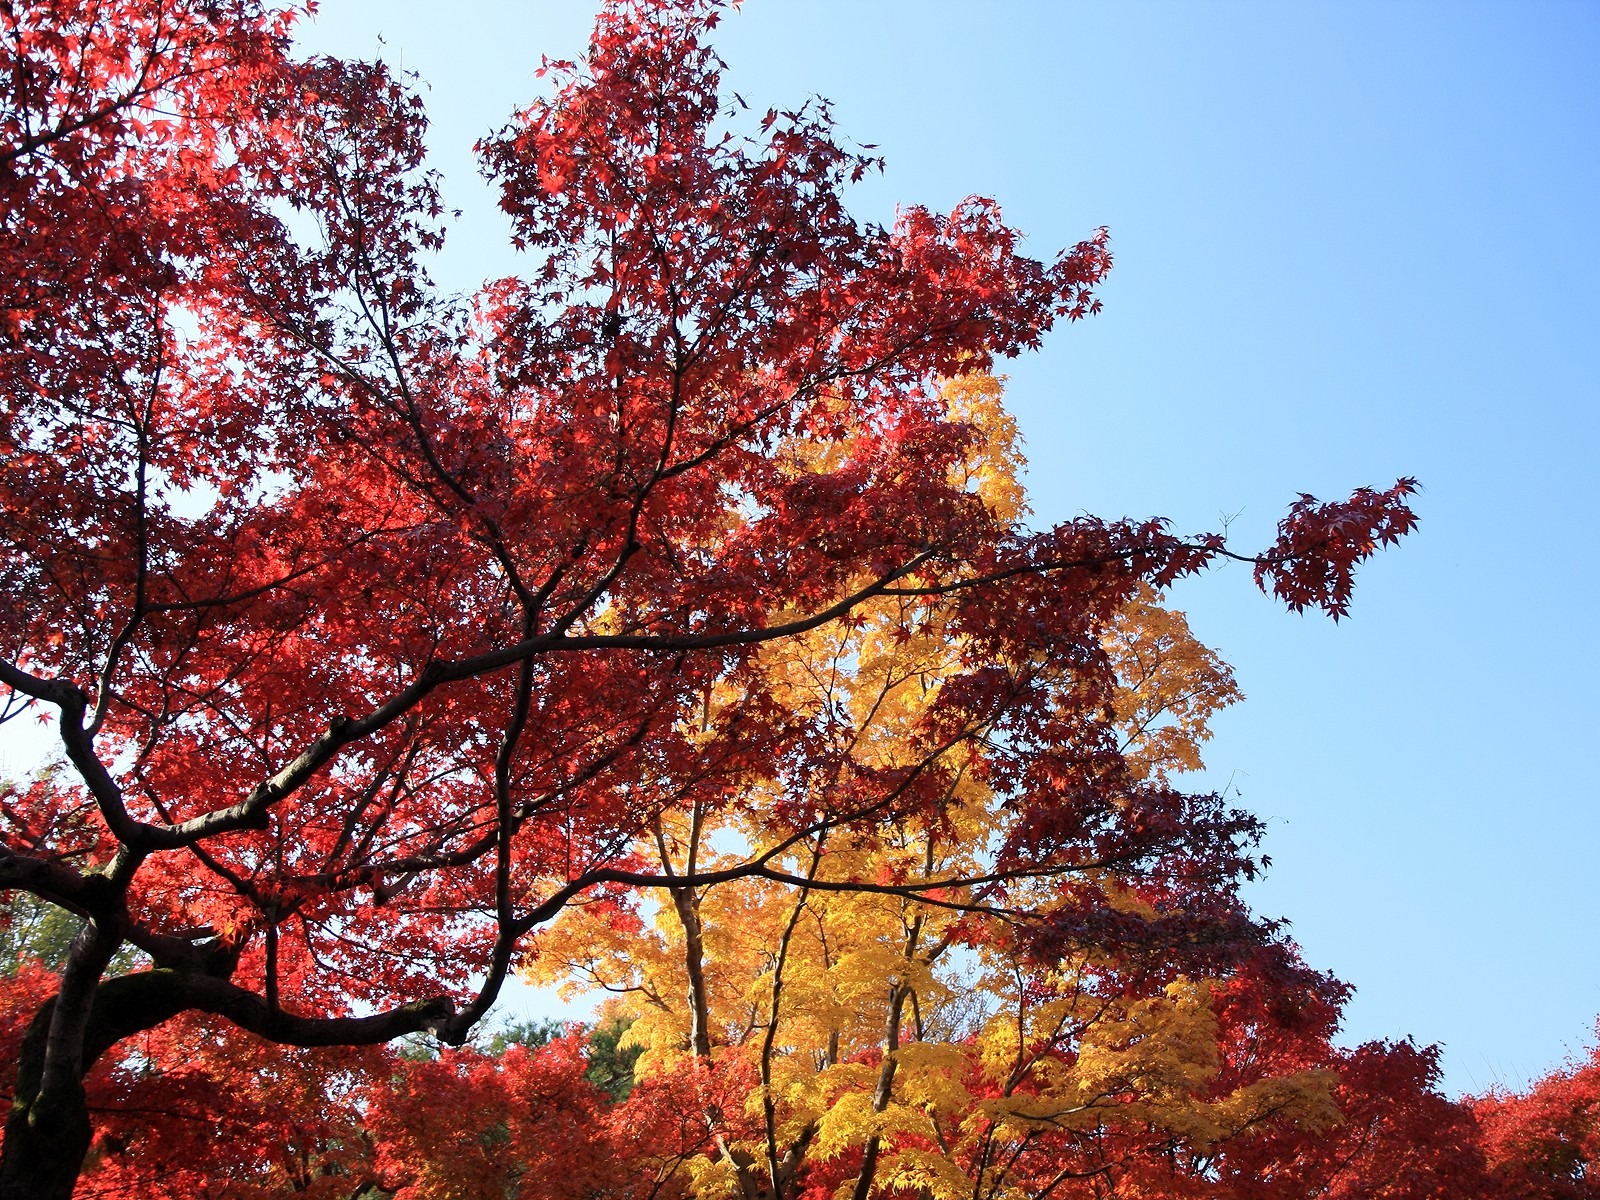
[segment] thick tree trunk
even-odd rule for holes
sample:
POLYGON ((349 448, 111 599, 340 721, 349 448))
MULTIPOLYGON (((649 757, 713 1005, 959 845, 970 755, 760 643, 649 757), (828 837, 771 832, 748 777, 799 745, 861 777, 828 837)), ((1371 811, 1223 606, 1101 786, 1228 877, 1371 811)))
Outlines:
POLYGON ((30 1025, 22 1045, 13 1104, 5 1126, 3 1150, 0 1154, 0 1200, 70 1200, 93 1136, 81 1080, 76 1080, 45 1098, 40 1093, 48 1032, 54 1008, 53 1000, 43 1006, 30 1025))
POLYGON ((16 1103, 6 1124, 3 1155, 0 1159, 0 1200, 70 1200, 91 1142, 91 1127, 81 1085, 70 1098, 57 1097, 52 1105, 16 1103))

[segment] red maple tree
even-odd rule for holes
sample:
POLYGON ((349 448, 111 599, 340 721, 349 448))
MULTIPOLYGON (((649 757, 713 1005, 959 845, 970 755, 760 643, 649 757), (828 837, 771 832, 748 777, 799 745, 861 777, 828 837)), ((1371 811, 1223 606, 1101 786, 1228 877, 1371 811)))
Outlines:
POLYGON ((1481 1142, 1499 1194, 1512 1200, 1594 1200, 1600 1196, 1600 1048, 1598 1044, 1584 1057, 1572 1060, 1519 1093, 1499 1089, 1470 1102, 1482 1130, 1481 1142))
MULTIPOLYGON (((1212 875, 1248 869, 1254 821, 1222 804, 1131 778, 1109 732, 1103 628, 1142 584, 1163 585, 1231 553, 1219 536, 1176 537, 1162 521, 1073 520, 1040 533, 1001 518, 959 480, 975 431, 942 402, 939 382, 1035 346, 1056 321, 1087 315, 1109 259, 1103 230, 1047 263, 1024 256, 993 202, 971 198, 946 216, 911 207, 887 230, 852 220, 841 191, 877 163, 836 143, 823 105, 767 113, 746 135, 721 110, 714 2, 645 0, 605 8, 584 65, 549 64, 554 88, 480 148, 530 268, 463 301, 433 288, 424 261, 445 237, 436 180, 424 169, 422 102, 382 65, 291 56, 292 18, 249 0, 19 0, 0 9, 0 673, 9 711, 42 710, 59 737, 62 768, 3 788, 0 889, 25 891, 82 919, 54 986, 22 1036, 0 1170, 0 1197, 67 1197, 92 1140, 84 1077, 148 1032, 199 1013, 289 1047, 365 1046, 424 1029, 459 1044, 493 1001, 525 937, 567 905, 621 890, 717 882, 651 873, 626 854, 643 822, 670 810, 749 803, 749 779, 835 781, 779 800, 796 845, 830 828, 938 808, 955 747, 976 756, 997 736, 1039 765, 995 786, 1029 814, 991 876, 1199 863, 1212 875), (961 666, 901 762, 866 766, 823 736, 830 714, 786 710, 761 665, 761 647, 837 622, 889 595, 959 639, 961 666)), ((1354 564, 1412 527, 1405 481, 1336 505, 1297 504, 1257 573, 1288 604, 1344 612, 1354 564)), ((789 880, 782 856, 769 852, 721 872, 789 880)))

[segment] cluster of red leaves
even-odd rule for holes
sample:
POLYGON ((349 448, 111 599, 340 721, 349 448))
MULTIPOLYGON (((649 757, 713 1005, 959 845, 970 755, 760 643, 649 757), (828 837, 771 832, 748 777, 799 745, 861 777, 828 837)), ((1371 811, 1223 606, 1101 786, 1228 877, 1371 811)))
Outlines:
POLYGON ((1510 1200, 1596 1200, 1600 1195, 1600 1048, 1599 1044, 1587 1056, 1539 1080, 1521 1094, 1499 1089, 1471 1103, 1482 1132, 1482 1146, 1500 1194, 1510 1200))
POLYGON ((1255 580, 1298 612, 1309 606, 1321 607, 1336 620, 1347 614, 1353 586, 1353 569, 1383 545, 1393 544, 1416 527, 1416 517, 1406 500, 1418 490, 1416 479, 1403 478, 1386 491, 1358 488, 1347 501, 1324 503, 1305 493, 1291 506, 1289 514, 1279 525, 1278 538, 1271 550, 1257 561, 1255 580))
POLYGON ((1324 1046, 1303 1065, 1329 1070, 1338 1077, 1334 1098, 1341 1115, 1338 1123, 1324 1129, 1270 1123, 1201 1157, 1189 1190, 1175 1194, 1246 1200, 1277 1200, 1281 1197, 1324 1196, 1334 1200, 1431 1200, 1436 1197, 1489 1200, 1497 1194, 1484 1169, 1477 1128, 1468 1107, 1439 1093, 1438 1048, 1402 1043, 1371 1042, 1350 1051, 1324 1046))
MULTIPOLYGON (((469 1049, 446 1050, 436 1058, 407 1058, 384 1046, 317 1052, 272 1045, 209 1018, 188 1016, 126 1042, 85 1080, 98 1134, 77 1195, 107 1200, 259 1200, 284 1194, 332 1200, 369 1192, 404 1200, 437 1200, 515 1194, 534 1200, 642 1200, 683 1158, 702 1149, 704 1124, 663 1081, 636 1090, 627 1106, 618 1106, 585 1079, 584 1040, 574 1032, 533 1049, 515 1044, 495 1056, 469 1049)), ((30 1010, 49 993, 50 973, 25 967, 16 977, 0 979, 0 1052, 13 1062, 30 1010)))

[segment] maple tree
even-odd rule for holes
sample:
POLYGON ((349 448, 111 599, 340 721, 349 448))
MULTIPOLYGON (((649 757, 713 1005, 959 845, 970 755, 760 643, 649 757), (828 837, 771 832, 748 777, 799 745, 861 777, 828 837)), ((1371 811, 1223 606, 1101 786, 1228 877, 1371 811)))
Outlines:
MULTIPOLYGON (((1469 1107, 1439 1091, 1439 1047, 1420 1047, 1410 1042, 1371 1042, 1349 1050, 1333 1047, 1324 1038, 1289 1036, 1267 1029, 1268 1053, 1308 1059, 1337 1081, 1330 1097, 1338 1118, 1319 1129, 1283 1122, 1268 1123, 1252 1134, 1173 1163, 1171 1185, 1155 1184, 1151 1194, 1211 1196, 1242 1200, 1316 1196, 1339 1200, 1422 1200, 1446 1196, 1494 1198, 1498 1193, 1485 1171, 1478 1130, 1469 1107)), ((1235 1052, 1252 1056, 1259 1051, 1240 1042, 1235 1052)), ((1252 1038, 1264 1028, 1254 1023, 1247 1027, 1252 1038)))
POLYGON ((1574 1060, 1538 1080, 1520 1094, 1500 1089, 1472 1101, 1471 1107, 1482 1129, 1482 1146, 1499 1195, 1520 1200, 1589 1200, 1600 1195, 1600 1047, 1599 1043, 1582 1059, 1574 1060))
MULTIPOLYGON (((1152 925, 1172 943, 1250 862, 1251 818, 1141 772, 1118 738, 1107 631, 1137 598, 1228 556, 1254 563, 1258 583, 1293 607, 1345 613, 1355 564, 1412 528, 1409 479, 1329 505, 1302 497, 1265 553, 1239 556, 1217 535, 1175 536, 1162 521, 1078 519, 1036 532, 978 477, 999 418, 949 397, 1000 357, 1035 347, 1055 322, 1088 314, 1109 259, 1103 230, 1047 263, 1024 256, 993 202, 972 198, 947 215, 909 207, 888 230, 852 220, 841 191, 878 164, 834 141, 825 105, 768 113, 743 134, 718 95, 714 3, 641 0, 604 9, 584 64, 550 64, 552 90, 479 147, 530 267, 463 300, 437 291, 424 266, 445 235, 436 181, 422 166, 425 116, 418 96, 380 64, 292 57, 293 11, 242 0, 21 0, 0 10, 0 449, 0 677, 9 716, 43 712, 60 743, 60 767, 0 794, 0 886, 72 913, 79 926, 20 1040, 0 1168, 0 1196, 68 1196, 92 1141, 84 1079, 138 1065, 137 1043, 199 1021, 291 1048, 370 1047, 418 1030, 463 1043, 538 930, 572 904, 625 921, 632 892, 668 897, 744 879, 767 889, 963 909, 1058 878, 1080 881, 1032 934, 1037 955, 1152 925), (939 658, 937 695, 904 711, 882 754, 844 735, 856 719, 831 702, 801 703, 783 666, 866 634, 939 658), (1008 816, 982 854, 948 847, 947 874, 849 866, 851 840, 898 826, 910 840, 968 820, 967 787, 1008 816), (642 835, 758 817, 763 837, 714 863, 638 852, 642 835), (1119 910, 1111 877, 1172 887, 1170 923, 1119 910)), ((233 1049, 238 1073, 274 1071, 257 1050, 233 1049)))

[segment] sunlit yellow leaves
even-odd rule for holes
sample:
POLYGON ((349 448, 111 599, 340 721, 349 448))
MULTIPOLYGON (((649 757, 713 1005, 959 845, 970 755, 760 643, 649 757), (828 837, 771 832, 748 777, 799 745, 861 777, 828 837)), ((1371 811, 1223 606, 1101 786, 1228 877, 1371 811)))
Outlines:
POLYGON ((911 1105, 895 1102, 878 1110, 871 1093, 862 1091, 842 1094, 831 1108, 816 1117, 815 1155, 822 1160, 833 1158, 875 1137, 892 1145, 902 1136, 925 1137, 932 1135, 932 1125, 926 1113, 911 1105))
POLYGON ((1242 1087, 1209 1107, 1208 1115, 1217 1132, 1216 1141, 1267 1123, 1293 1124, 1314 1131, 1322 1130, 1339 1123, 1342 1117, 1336 1102, 1335 1091, 1339 1081, 1335 1073, 1325 1069, 1310 1069, 1279 1077, 1267 1078, 1242 1087))
POLYGON ((894 1053, 897 1068, 895 1082, 897 1095, 905 1105, 930 1113, 953 1118, 964 1113, 972 1098, 964 1083, 972 1064, 972 1053, 969 1047, 929 1041, 913 1041, 899 1047, 894 1053))
POLYGON ((1211 737, 1210 720, 1218 711, 1243 698, 1227 663, 1192 636, 1183 613, 1163 607, 1152 590, 1144 587, 1120 614, 1103 641, 1118 678, 1114 707, 1124 742, 1124 756, 1137 776, 1165 782, 1172 773, 1202 769, 1200 746, 1211 737))
POLYGON ((1017 479, 1024 462, 1019 446, 1020 440, 1015 421, 1003 406, 1003 380, 987 374, 968 374, 949 380, 944 384, 943 395, 952 418, 968 423, 976 433, 975 441, 966 461, 951 470, 951 482, 979 496, 1000 520, 1013 521, 1021 516, 1025 507, 1025 492, 1017 479))
POLYGON ((1086 1032, 1081 1043, 1074 1072, 1076 1085, 1085 1093, 1098 1096, 1128 1093, 1138 1098, 1137 1102, 1154 1111, 1185 1108, 1213 1077, 1219 1065, 1216 1024, 1205 984, 1182 979, 1167 986, 1162 995, 1131 1002, 1115 1021, 1094 1023, 1086 1032))
POLYGON ((788 639, 767 644, 759 651, 757 662, 765 688, 776 703, 798 714, 817 715, 832 701, 846 693, 850 685, 852 646, 849 628, 830 624, 788 639))
MULTIPOLYGON (((966 1200, 973 1195, 973 1182, 967 1174, 938 1151, 909 1148, 895 1152, 886 1158, 878 1173, 884 1190, 902 1189, 908 1194, 928 1197, 932 1200, 966 1200)), ((996 1200, 1011 1200, 1003 1195, 996 1200)))

